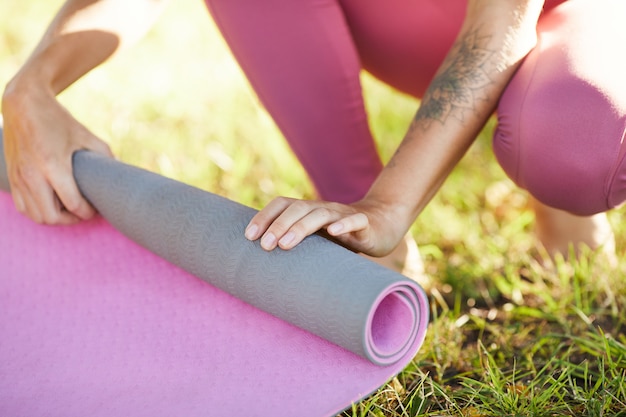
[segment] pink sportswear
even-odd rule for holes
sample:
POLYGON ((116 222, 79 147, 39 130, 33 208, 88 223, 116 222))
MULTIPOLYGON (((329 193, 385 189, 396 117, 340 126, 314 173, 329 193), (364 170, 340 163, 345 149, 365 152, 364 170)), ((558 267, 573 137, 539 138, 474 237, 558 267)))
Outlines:
MULTIPOLYGON (((213 17, 248 79, 308 173, 322 199, 352 203, 366 193, 382 167, 368 124, 359 77, 360 71, 365 70, 396 89, 417 97, 421 97, 458 33, 464 17, 466 1, 457 0, 205 0, 213 17)), ((626 54, 618 52, 626 43, 622 22, 626 16, 626 2, 622 0, 548 0, 538 25, 539 43, 525 60, 504 92, 497 110, 498 126, 494 134, 494 151, 505 172, 518 184, 544 203, 576 214, 587 215, 608 210, 626 200, 626 146, 623 142, 626 110, 626 54)))

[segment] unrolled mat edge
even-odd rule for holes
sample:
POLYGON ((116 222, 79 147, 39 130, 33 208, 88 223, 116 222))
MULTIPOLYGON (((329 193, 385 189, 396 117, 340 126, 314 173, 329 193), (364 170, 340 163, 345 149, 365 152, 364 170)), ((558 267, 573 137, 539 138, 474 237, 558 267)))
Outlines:
MULTIPOLYGON (((381 366, 391 365, 417 352, 425 337, 429 313, 427 297, 417 283, 345 249, 319 236, 311 236, 291 251, 276 250, 265 252, 257 242, 250 242, 244 236, 244 229, 256 210, 217 195, 89 151, 78 151, 73 158, 74 175, 81 192, 110 224, 133 241, 194 275, 258 308, 340 346, 381 366)), ((0 189, 9 190, 4 154, 0 151, 0 189)), ((0 149, 2 149, 2 130, 0 126, 0 149)))

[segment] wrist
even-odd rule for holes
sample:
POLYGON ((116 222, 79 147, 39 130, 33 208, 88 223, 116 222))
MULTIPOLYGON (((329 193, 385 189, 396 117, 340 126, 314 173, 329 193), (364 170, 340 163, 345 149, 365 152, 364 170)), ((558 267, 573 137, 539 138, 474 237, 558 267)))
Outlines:
POLYGON ((52 100, 56 102, 56 97, 51 87, 41 80, 40 78, 27 76, 23 73, 18 73, 6 86, 1 98, 2 102, 2 112, 5 122, 20 120, 33 111, 33 109, 39 108, 52 100))
POLYGON ((6 85, 3 94, 3 100, 9 100, 18 99, 21 97, 30 97, 34 95, 45 94, 55 97, 57 93, 54 90, 50 77, 43 72, 32 66, 25 66, 21 69, 20 69, 6 85))
POLYGON ((381 238, 387 242, 384 246, 391 248, 395 247, 402 239, 413 223, 414 219, 409 210, 399 201, 387 198, 389 196, 379 195, 371 191, 361 200, 352 205, 367 214, 369 222, 375 229, 380 231, 383 235, 381 238))

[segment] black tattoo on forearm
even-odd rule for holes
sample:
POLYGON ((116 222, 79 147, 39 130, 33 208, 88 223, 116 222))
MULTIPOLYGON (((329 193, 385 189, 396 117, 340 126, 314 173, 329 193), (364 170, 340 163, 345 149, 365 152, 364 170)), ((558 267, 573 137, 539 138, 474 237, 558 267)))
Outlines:
POLYGON ((489 76, 489 71, 493 69, 491 59, 495 52, 485 48, 492 36, 480 35, 480 27, 467 32, 453 47, 456 52, 449 55, 444 62, 441 69, 431 83, 424 96, 420 107, 415 117, 415 123, 426 129, 435 121, 444 124, 449 117, 455 117, 462 121, 466 111, 475 111, 477 100, 485 100, 484 87, 493 83, 489 76))

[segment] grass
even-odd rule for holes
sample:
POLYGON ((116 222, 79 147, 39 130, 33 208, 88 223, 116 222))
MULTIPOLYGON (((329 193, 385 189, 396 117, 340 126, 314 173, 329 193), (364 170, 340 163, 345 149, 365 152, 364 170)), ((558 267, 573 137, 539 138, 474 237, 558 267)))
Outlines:
MULTIPOLYGON (((572 263, 557 258, 552 269, 541 268, 532 232, 533 215, 527 206, 527 195, 513 186, 495 162, 490 147, 490 124, 412 228, 425 258, 427 270, 436 282, 430 297, 433 317, 424 347, 404 371, 376 393, 341 416, 451 416, 470 417, 499 416, 626 416, 626 278, 624 209, 609 213, 616 232, 619 266, 609 269, 595 253, 589 251, 572 263)), ((145 40, 92 73, 61 96, 63 103, 94 132, 108 141, 121 159, 259 208, 276 196, 313 197, 312 186, 267 113, 263 110, 213 26, 200 1, 181 0, 171 4, 145 40)), ((0 84, 5 84, 31 50, 61 1, 37 2, 0 2, 0 84)), ((363 82, 371 123, 382 155, 388 159, 397 145, 418 103, 363 75, 363 82)))

